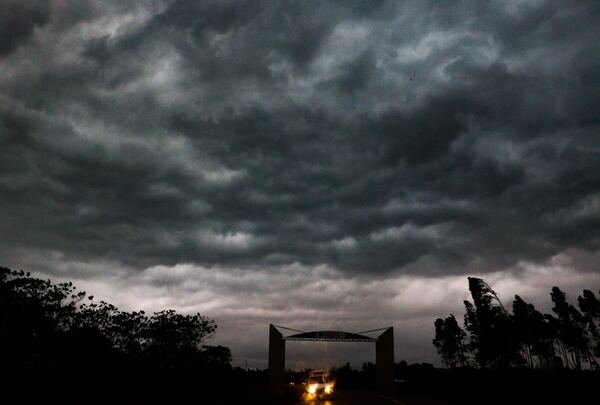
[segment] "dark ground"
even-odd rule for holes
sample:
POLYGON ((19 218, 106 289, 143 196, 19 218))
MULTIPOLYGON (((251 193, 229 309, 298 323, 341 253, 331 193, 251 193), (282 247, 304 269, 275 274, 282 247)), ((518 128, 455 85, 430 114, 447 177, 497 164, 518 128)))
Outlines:
POLYGON ((0 378, 0 403, 15 403, 76 404, 245 404, 289 405, 298 404, 346 405, 381 404, 427 405, 532 404, 598 404, 600 383, 599 372, 560 370, 549 372, 513 369, 504 371, 432 369, 408 376, 401 382, 396 382, 394 394, 383 396, 369 389, 336 389, 335 397, 329 400, 315 401, 303 399, 301 389, 290 389, 284 397, 269 399, 266 389, 266 371, 258 370, 251 371, 235 370, 221 374, 201 375, 193 373, 144 370, 105 370, 98 372, 83 365, 75 370, 54 370, 23 373, 18 371, 0 378))
POLYGON ((300 401, 296 402, 295 405, 450 405, 448 402, 408 396, 390 395, 381 395, 371 391, 339 390, 330 398, 315 400, 303 397, 300 401))

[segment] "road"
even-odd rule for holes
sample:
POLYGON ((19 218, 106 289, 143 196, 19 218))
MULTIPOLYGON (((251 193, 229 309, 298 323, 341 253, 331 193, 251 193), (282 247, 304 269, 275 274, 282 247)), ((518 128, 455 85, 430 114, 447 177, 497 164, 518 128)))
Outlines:
POLYGON ((306 398, 296 404, 297 405, 410 405, 393 399, 384 397, 372 392, 338 390, 331 399, 320 399, 318 400, 306 398))
POLYGON ((414 397, 409 397, 400 399, 396 399, 372 392, 344 390, 337 390, 333 398, 316 400, 304 397, 302 401, 299 402, 295 405, 447 405, 447 403, 429 399, 414 397))

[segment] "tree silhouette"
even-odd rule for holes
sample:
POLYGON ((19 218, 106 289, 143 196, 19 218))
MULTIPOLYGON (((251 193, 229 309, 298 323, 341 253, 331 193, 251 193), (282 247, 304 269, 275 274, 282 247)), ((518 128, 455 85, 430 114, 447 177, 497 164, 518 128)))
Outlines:
POLYGON ((544 366, 552 364, 554 356, 553 337, 553 332, 549 324, 542 313, 536 310, 534 305, 526 303, 519 295, 515 295, 513 303, 513 314, 514 336, 520 346, 522 356, 526 361, 529 367, 544 366))
POLYGON ((470 336, 470 346, 480 367, 507 367, 521 364, 523 360, 519 352, 517 343, 514 338, 513 327, 511 316, 506 310, 494 290, 483 279, 469 277, 468 281, 473 303, 465 302, 466 313, 465 318, 465 325, 470 336))
POLYGON ((177 366, 186 366, 186 362, 190 359, 195 358, 194 361, 198 361, 199 348, 202 341, 208 336, 213 333, 216 327, 213 321, 199 314, 191 315, 182 315, 177 313, 173 310, 166 310, 155 313, 148 320, 147 328, 144 332, 147 339, 147 351, 157 358, 158 364, 162 367, 173 368, 177 366))
POLYGON ((457 366, 466 366, 467 364, 465 341, 466 333, 459 326, 453 314, 444 319, 438 318, 435 322, 435 337, 433 343, 446 366, 453 368, 457 366))
POLYGON ((593 367, 597 369, 599 368, 598 362, 596 361, 595 357, 600 357, 600 301, 591 290, 583 290, 583 296, 578 296, 578 304, 580 309, 583 314, 589 335, 591 338, 591 356, 589 356, 593 367))
POLYGON ((550 294, 554 305, 552 309, 554 315, 541 313, 517 294, 512 304, 512 314, 508 312, 493 289, 482 279, 469 277, 468 282, 473 302, 464 301, 466 311, 464 320, 467 336, 461 335, 457 325, 453 325, 454 315, 445 319, 439 318, 434 321, 435 335, 433 342, 445 365, 452 368, 460 363, 456 356, 459 343, 463 345, 462 359, 474 358, 480 368, 502 368, 520 366, 526 366, 530 368, 545 368, 564 367, 581 370, 585 364, 588 368, 599 369, 597 357, 600 357, 600 300, 589 290, 584 290, 583 295, 578 297, 579 310, 567 302, 565 293, 557 287, 553 287, 550 294))
POLYGON ((102 368, 111 362, 135 367, 186 368, 229 367, 231 356, 228 348, 207 346, 202 343, 217 330, 214 321, 200 314, 184 315, 172 310, 157 311, 150 318, 143 312, 126 312, 105 301, 93 302, 93 297, 86 297, 86 292, 77 292, 72 283, 54 284, 48 280, 41 280, 21 271, 0 268, 0 356, 5 364, 20 368, 34 368, 47 367, 68 369, 81 362, 102 368))
POLYGON ((42 280, 31 277, 29 273, 12 271, 6 268, 0 268, 0 356, 4 362, 13 366, 35 366, 41 363, 57 362, 52 344, 60 333, 61 337, 71 326, 73 317, 77 309, 77 303, 85 297, 84 291, 77 293, 71 283, 52 284, 49 280, 42 280))
POLYGON ((566 294, 557 287, 553 287, 550 294, 554 305, 552 310, 557 316, 556 318, 551 315, 547 315, 556 329, 556 339, 560 354, 564 362, 573 368, 581 369, 582 364, 582 359, 587 359, 588 355, 587 339, 586 335, 585 320, 583 316, 574 306, 569 304, 566 299, 566 294))

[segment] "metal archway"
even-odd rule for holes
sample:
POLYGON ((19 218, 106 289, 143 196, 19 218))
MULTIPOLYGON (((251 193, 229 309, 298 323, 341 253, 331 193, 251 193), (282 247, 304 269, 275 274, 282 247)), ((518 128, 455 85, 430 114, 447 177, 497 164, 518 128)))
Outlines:
POLYGON ((382 328, 358 333, 339 331, 317 331, 305 332, 271 324, 269 328, 269 353, 268 376, 268 390, 271 395, 278 395, 283 394, 285 387, 285 341, 321 341, 344 342, 371 342, 376 344, 376 390, 383 393, 393 391, 394 342, 393 337, 393 327, 382 328), (289 330, 298 333, 284 337, 278 328, 289 330), (363 335, 365 333, 380 331, 384 331, 375 338, 363 335))

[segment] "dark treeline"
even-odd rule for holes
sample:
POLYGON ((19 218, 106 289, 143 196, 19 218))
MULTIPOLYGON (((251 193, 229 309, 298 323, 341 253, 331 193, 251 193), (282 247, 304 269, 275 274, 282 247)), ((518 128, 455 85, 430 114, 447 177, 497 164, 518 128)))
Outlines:
POLYGON ((227 347, 201 345, 216 330, 214 321, 200 315, 183 315, 171 310, 165 310, 149 316, 142 312, 131 312, 121 311, 112 304, 102 301, 98 303, 93 302, 93 297, 77 291, 71 283, 54 284, 49 281, 32 277, 27 273, 0 268, 0 351, 4 362, 14 368, 70 368, 84 361, 100 365, 104 363, 118 364, 122 367, 130 365, 161 369, 178 368, 193 368, 200 365, 220 368, 229 367, 231 355, 227 347))
POLYGON ((210 403, 237 403, 241 397, 247 403, 264 403, 263 399, 266 394, 266 372, 256 370, 248 371, 230 367, 231 353, 228 347, 206 345, 206 340, 215 333, 217 326, 213 320, 199 314, 184 315, 172 310, 165 310, 151 314, 122 311, 113 305, 103 301, 97 303, 83 291, 77 291, 72 283, 57 283, 33 277, 28 273, 0 267, 0 351, 3 400, 8 395, 14 395, 24 402, 39 400, 49 403, 168 403, 185 402, 190 399, 210 398, 210 403))
POLYGON ((444 319, 439 318, 435 320, 435 337, 433 342, 445 365, 451 368, 456 367, 502 368, 521 367, 548 369, 564 368, 580 370, 584 368, 598 371, 599 366, 597 358, 600 357, 600 301, 591 290, 584 290, 577 300, 579 309, 567 301, 565 293, 557 287, 552 288, 550 296, 553 303, 552 314, 542 314, 531 304, 526 302, 517 295, 512 303, 512 312, 505 307, 494 290, 482 279, 470 277, 468 279, 472 302, 464 301, 466 312, 464 319, 464 329, 460 327, 453 314, 444 319))

